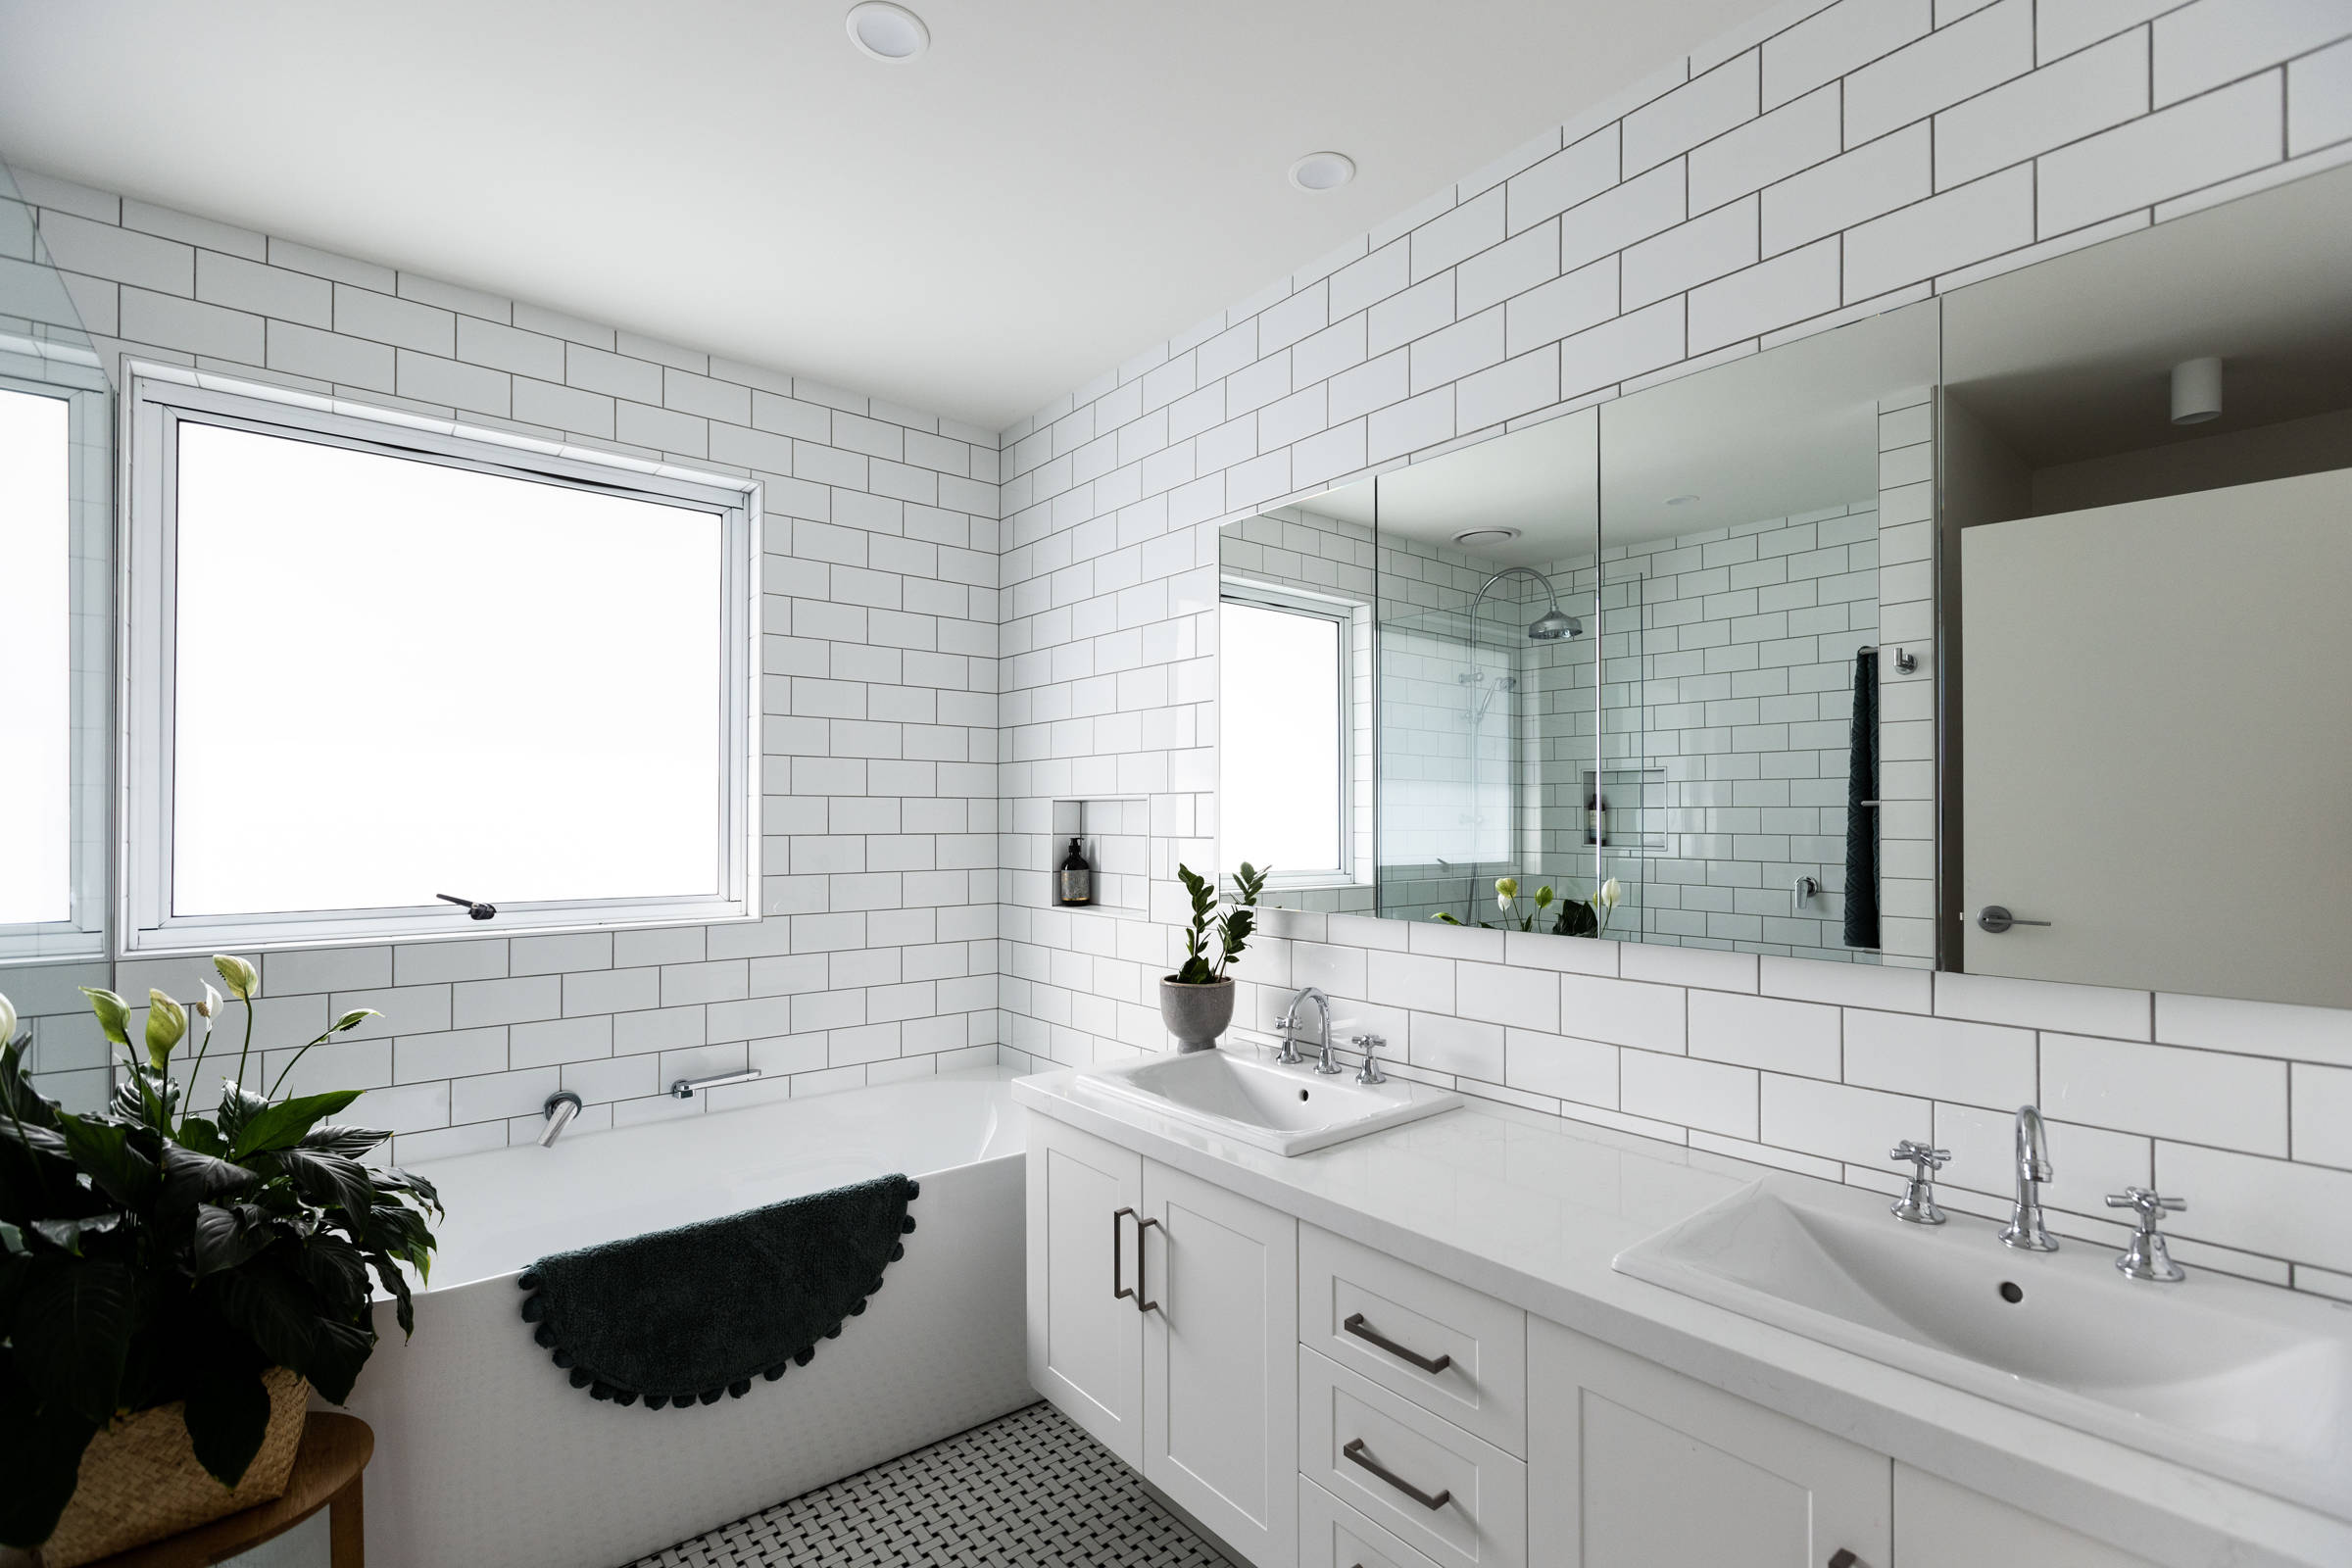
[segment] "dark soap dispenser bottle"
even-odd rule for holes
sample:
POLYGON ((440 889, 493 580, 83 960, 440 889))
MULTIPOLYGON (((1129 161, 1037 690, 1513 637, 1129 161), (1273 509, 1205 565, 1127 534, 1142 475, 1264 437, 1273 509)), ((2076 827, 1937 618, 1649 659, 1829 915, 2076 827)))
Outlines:
POLYGON ((1079 838, 1070 840, 1068 852, 1058 868, 1056 882, 1057 902, 1064 906, 1086 906, 1092 903, 1093 869, 1081 851, 1079 838))

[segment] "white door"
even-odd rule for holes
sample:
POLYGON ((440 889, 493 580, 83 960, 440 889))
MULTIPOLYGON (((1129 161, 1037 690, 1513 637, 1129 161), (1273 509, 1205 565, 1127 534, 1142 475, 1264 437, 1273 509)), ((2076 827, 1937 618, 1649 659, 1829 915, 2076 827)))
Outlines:
POLYGON ((1964 966, 1972 972, 2337 1005, 2352 1004, 2352 819, 2342 795, 2352 767, 2352 469, 1966 528, 1961 540, 1964 966), (1989 935, 1976 922, 1987 905, 2049 923, 1989 935))
POLYGON ((1144 1197, 1142 1156, 1042 1116, 1030 1115, 1027 1156, 1027 1357, 1031 1384, 1064 1414, 1133 1467, 1143 1465, 1143 1325, 1135 1290, 1141 1268, 1138 1246, 1144 1197))
POLYGON ((1531 1563, 1546 1568, 1655 1568, 1669 1564, 1731 1568, 1821 1568, 1841 1551, 1852 1552, 1854 1568, 1891 1568, 1891 1460, 1550 1323, 1529 1320, 1530 1384, 1529 1534, 1531 1563))
POLYGON ((1288 1568, 1297 1561, 1298 1377, 1297 1221, 1189 1175, 1150 1162, 1145 1171, 1145 1214, 1152 1223, 1141 1253, 1146 1299, 1144 1475, 1259 1568, 1288 1568))

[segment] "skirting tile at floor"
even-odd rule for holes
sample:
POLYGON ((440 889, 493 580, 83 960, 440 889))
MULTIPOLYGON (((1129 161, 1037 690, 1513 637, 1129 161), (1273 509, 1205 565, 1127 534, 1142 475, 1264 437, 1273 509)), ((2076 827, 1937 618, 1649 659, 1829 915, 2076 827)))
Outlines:
POLYGON ((1151 1498, 1134 1473, 1047 1403, 1042 1402, 643 1558, 632 1568, 959 1568, 1017 1564, 1027 1568, 1225 1568, 1226 1559, 1151 1498))

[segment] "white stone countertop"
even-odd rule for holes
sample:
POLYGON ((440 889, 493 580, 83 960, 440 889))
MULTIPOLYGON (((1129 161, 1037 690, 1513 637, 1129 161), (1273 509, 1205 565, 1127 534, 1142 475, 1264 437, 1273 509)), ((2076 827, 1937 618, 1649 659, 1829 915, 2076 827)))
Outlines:
POLYGON ((2352 1568, 2352 1520, 2338 1519, 1615 1272, 1614 1254, 1758 1179, 1831 1201, 1857 1201, 1858 1191, 1623 1133, 1470 1100, 1461 1108, 1313 1152, 1285 1158, 1143 1110, 1113 1109, 1071 1089, 1079 1071, 1061 1068, 1014 1081, 1012 1098, 1031 1109, 1881 1453, 2011 1503, 2171 1568, 2352 1568))

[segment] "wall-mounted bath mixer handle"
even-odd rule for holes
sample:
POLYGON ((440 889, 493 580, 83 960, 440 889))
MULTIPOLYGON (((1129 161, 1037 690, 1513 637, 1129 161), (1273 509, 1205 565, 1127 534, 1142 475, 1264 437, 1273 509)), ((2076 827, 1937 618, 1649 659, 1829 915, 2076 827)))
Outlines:
POLYGON ((490 920, 496 916, 497 910, 493 905, 458 896, 441 893, 435 895, 436 900, 453 904, 465 908, 471 919, 479 921, 490 920))
POLYGON ((669 1095, 682 1100, 691 1099, 698 1091, 756 1080, 763 1076, 761 1069, 747 1069, 735 1072, 693 1079, 681 1078, 670 1084, 669 1095))
POLYGON ((1798 875, 1792 884, 1790 911, 1792 915, 1800 914, 1803 904, 1818 895, 1821 889, 1818 879, 1810 875, 1798 875))

